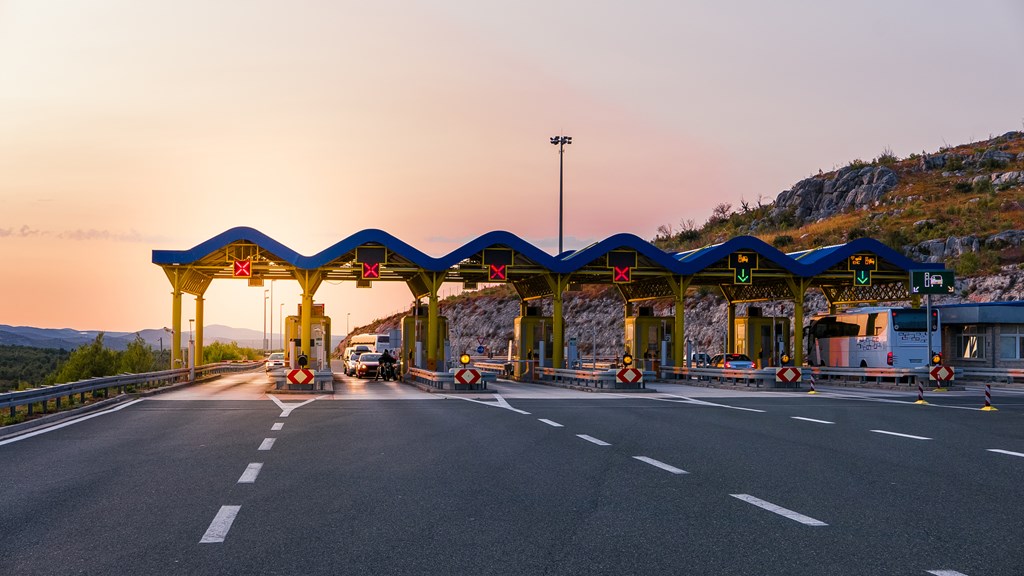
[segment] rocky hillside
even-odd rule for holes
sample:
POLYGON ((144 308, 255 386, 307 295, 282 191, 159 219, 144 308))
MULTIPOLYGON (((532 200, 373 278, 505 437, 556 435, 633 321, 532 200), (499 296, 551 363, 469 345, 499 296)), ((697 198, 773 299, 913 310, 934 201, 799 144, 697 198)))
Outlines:
MULTIPOLYGON (((1010 132, 996 138, 899 159, 887 149, 871 162, 857 160, 840 169, 812 176, 779 193, 774 202, 764 203, 762 196, 755 207, 743 201, 738 210, 727 204, 717 206, 708 221, 698 228, 690 219, 660 227, 653 242, 665 250, 678 251, 723 241, 736 235, 753 234, 785 251, 840 243, 864 236, 875 237, 915 259, 943 263, 957 271, 957 295, 934 300, 940 302, 1017 300, 1024 298, 1024 251, 1024 132, 1010 132)), ((512 337, 513 318, 519 313, 519 303, 513 292, 504 286, 453 296, 441 302, 442 315, 449 317, 453 350, 470 350, 481 344, 503 351, 512 337)), ((566 336, 577 338, 584 358, 592 355, 596 343, 597 356, 615 356, 623 350, 623 304, 616 291, 609 287, 589 286, 565 296, 566 336)), ((686 335, 701 351, 720 352, 726 323, 726 303, 719 293, 702 291, 686 300, 686 335)), ((826 310, 822 294, 812 291, 804 304, 807 316, 826 310)), ((792 303, 781 302, 761 304, 765 315, 792 315, 792 303)), ((398 315, 356 329, 353 333, 398 328, 398 315)), ((658 316, 673 314, 671 301, 649 302, 658 316)))

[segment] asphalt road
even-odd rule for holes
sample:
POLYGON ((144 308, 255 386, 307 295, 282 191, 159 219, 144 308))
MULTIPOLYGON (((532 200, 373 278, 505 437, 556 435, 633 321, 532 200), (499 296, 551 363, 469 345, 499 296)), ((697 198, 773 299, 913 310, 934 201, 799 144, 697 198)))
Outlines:
POLYGON ((263 377, 234 376, 140 402, 44 433, 0 444, 0 574, 701 574, 784 575, 862 574, 1024 575, 1024 554, 1018 542, 1024 523, 1024 393, 996 390, 997 412, 980 412, 980 390, 929 395, 930 406, 914 406, 915 394, 824 388, 818 396, 764 392, 752 394, 657 384, 658 394, 590 394, 530 385, 498 384, 498 395, 434 396, 400 384, 347 381, 330 395, 267 398, 263 377))

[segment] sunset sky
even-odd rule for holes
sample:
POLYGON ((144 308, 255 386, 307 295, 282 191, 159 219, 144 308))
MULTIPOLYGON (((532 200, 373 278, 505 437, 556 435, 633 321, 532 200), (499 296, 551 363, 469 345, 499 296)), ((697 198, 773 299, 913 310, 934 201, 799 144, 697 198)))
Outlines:
MULTIPOLYGON (((436 257, 489 230, 506 229, 554 253, 557 247, 558 155, 548 138, 561 132, 574 138, 565 155, 565 244, 571 250, 623 231, 650 239, 658 226, 690 219, 702 224, 717 203, 768 200, 804 177, 891 150, 901 157, 1024 128, 1024 2, 1006 1, 723 2, 479 1, 57 0, 0 0, 0 324, 129 331, 170 325, 170 283, 151 259, 152 249, 186 249, 234 226, 251 226, 308 256, 364 228, 382 228, 436 257)), ((353 327, 410 305, 411 297, 404 285, 375 286, 371 291, 326 283, 317 294, 341 334, 349 312, 353 327)), ((206 322, 262 330, 263 290, 221 280, 207 292, 206 322)), ((273 317, 298 303, 298 283, 277 282, 273 317)), ((185 325, 194 306, 184 298, 185 325)))

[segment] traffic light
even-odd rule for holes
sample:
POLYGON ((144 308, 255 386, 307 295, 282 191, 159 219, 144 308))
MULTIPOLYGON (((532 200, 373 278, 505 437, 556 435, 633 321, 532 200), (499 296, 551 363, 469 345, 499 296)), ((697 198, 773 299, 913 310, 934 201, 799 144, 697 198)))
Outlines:
POLYGON ((942 363, 942 354, 937 352, 932 354, 931 361, 932 365, 941 365, 942 363))

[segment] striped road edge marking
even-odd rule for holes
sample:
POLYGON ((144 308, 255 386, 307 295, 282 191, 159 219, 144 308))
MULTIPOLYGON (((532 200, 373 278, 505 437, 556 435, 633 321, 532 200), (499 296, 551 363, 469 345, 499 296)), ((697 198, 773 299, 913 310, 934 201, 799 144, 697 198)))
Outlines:
POLYGON ((986 449, 991 452, 1019 457, 1024 457, 1024 453, 1015 452, 999 449, 986 449))
POLYGON ((609 446, 612 445, 608 443, 588 435, 582 434, 577 434, 576 436, 582 439, 597 445, 602 446, 609 446))
POLYGON ((644 456, 634 456, 633 458, 674 474, 688 474, 688 472, 657 460, 644 456))
POLYGON ((84 416, 41 429, 29 432, 15 437, 0 441, 0 446, 16 442, 53 431, 97 417, 115 412, 146 400, 143 398, 124 403, 113 408, 84 416))
POLYGON ((880 430, 870 430, 870 432, 900 437, 918 440, 932 440, 931 438, 900 433, 888 431, 880 430))
POLYGON ((822 420, 803 417, 795 416, 791 416, 792 419, 803 421, 816 423, 823 424, 835 424, 834 422, 822 420))
POLYGON ((538 419, 539 421, 549 425, 553 427, 562 427, 564 426, 559 423, 555 422, 551 420, 545 419, 538 419))
POLYGON ((245 470, 237 482, 238 483, 254 483, 263 466, 263 463, 250 463, 245 470))
POLYGON ((957 571, 953 570, 929 570, 926 572, 935 576, 967 576, 967 575, 957 571))
POLYGON ((779 506, 747 494, 731 494, 731 496, 761 508, 809 526, 829 526, 826 523, 779 506))
POLYGON ((224 542, 226 536, 241 507, 241 506, 226 505, 221 507, 205 533, 199 543, 217 543, 224 542))

